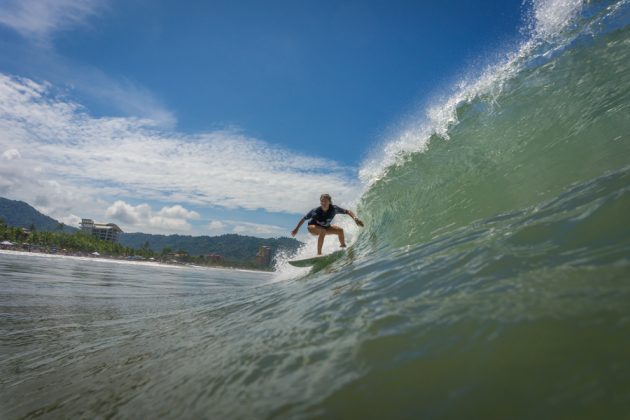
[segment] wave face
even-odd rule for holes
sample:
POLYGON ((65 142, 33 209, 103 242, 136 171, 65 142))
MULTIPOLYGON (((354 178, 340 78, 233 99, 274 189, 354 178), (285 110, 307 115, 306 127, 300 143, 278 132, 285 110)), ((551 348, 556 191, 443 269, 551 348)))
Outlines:
POLYGON ((370 185, 359 207, 370 228, 362 235, 362 246, 396 247, 417 245, 484 219, 541 205, 577 185, 626 167, 630 162, 630 60, 628 17, 628 2, 596 2, 588 7, 579 2, 548 1, 533 5, 531 36, 517 51, 473 81, 465 84, 444 103, 429 109, 424 120, 412 124, 397 138, 388 143, 379 157, 367 163, 362 175, 370 185))

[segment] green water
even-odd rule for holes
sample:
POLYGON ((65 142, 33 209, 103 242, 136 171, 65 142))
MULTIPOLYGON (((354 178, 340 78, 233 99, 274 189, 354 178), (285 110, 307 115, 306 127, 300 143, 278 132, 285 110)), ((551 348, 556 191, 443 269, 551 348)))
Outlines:
POLYGON ((628 166, 630 153, 630 28, 626 27, 599 38, 586 40, 578 48, 569 50, 541 66, 524 70, 519 75, 506 81, 500 94, 481 96, 459 106, 457 112, 459 123, 450 128, 448 141, 434 135, 426 152, 410 155, 404 165, 391 167, 384 178, 373 186, 363 198, 362 214, 369 214, 368 224, 389 244, 396 246, 420 243, 436 234, 488 217, 538 204, 554 197, 573 185, 628 166))

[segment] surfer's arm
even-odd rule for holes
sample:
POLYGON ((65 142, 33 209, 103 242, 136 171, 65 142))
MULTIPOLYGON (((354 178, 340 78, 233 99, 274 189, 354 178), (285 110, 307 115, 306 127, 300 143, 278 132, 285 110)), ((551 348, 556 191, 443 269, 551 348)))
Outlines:
POLYGON ((356 224, 362 227, 364 226, 364 223, 350 210, 346 210, 346 214, 353 218, 356 224))
POLYGON ((301 218, 295 229, 291 232, 292 236, 296 236, 299 230, 299 229, 302 225, 306 219, 305 218, 301 218))
POLYGON ((300 220, 295 229, 291 232, 292 236, 295 236, 298 232, 299 229, 304 222, 304 221, 308 220, 312 218, 316 215, 316 208, 310 211, 300 220))

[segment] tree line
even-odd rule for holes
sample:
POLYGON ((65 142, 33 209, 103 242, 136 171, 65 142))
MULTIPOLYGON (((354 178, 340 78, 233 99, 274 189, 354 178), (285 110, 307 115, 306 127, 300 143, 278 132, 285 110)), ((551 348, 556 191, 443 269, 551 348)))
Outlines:
POLYGON ((52 253, 53 250, 89 254, 96 252, 104 256, 111 256, 119 258, 125 257, 129 258, 148 259, 152 258, 161 262, 174 262, 210 266, 258 269, 266 269, 270 267, 258 267, 254 261, 241 261, 217 260, 203 255, 193 256, 182 250, 174 252, 169 248, 164 248, 160 252, 156 252, 150 248, 148 241, 139 248, 127 247, 115 242, 102 240, 84 232, 78 231, 71 233, 64 232, 59 228, 57 232, 49 231, 37 231, 33 224, 28 230, 18 227, 13 227, 6 224, 4 220, 0 218, 0 241, 8 241, 24 247, 28 250, 33 248, 52 253))

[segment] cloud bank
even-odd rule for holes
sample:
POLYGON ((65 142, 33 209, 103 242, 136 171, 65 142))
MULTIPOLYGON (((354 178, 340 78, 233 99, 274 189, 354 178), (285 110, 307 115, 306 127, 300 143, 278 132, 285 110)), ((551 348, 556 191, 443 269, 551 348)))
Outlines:
MULTIPOLYGON (((35 197, 42 197, 42 208, 57 217, 64 218, 91 211, 117 218, 133 225, 142 220, 152 220, 177 230, 185 230, 190 220, 194 220, 200 216, 184 207, 205 206, 301 214, 323 190, 349 201, 357 196, 357 187, 353 171, 328 160, 299 154, 234 131, 216 131, 198 134, 188 134, 160 129, 153 120, 121 117, 98 118, 91 116, 84 107, 67 97, 56 95, 54 87, 49 84, 0 74, 0 194, 34 202, 35 197), (166 205, 159 211, 127 202, 160 202, 166 205)), ((208 228, 216 229, 219 225, 208 224, 208 228)))

